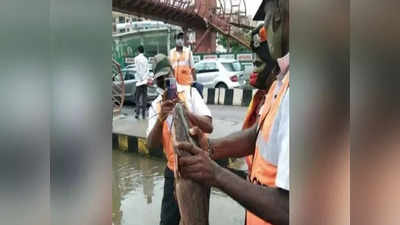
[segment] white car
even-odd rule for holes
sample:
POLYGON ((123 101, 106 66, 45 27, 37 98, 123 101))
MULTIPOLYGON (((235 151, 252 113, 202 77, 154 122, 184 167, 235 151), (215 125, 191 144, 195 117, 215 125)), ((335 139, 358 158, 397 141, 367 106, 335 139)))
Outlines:
POLYGON ((197 76, 197 81, 203 85, 208 88, 230 88, 228 89, 236 88, 241 86, 245 83, 242 70, 239 61, 232 59, 223 59, 210 59, 202 60, 195 64, 195 69, 197 76))

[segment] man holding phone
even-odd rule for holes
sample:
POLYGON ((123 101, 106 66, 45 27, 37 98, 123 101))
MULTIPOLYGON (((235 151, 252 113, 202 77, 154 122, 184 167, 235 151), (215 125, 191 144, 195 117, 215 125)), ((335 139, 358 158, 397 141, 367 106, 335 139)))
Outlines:
POLYGON ((170 140, 170 131, 172 124, 172 114, 174 107, 177 102, 183 102, 185 113, 191 125, 199 127, 204 133, 211 133, 213 130, 211 113, 207 106, 196 89, 190 86, 178 84, 174 77, 173 69, 167 57, 163 54, 159 54, 154 57, 153 69, 155 80, 158 87, 157 89, 160 94, 152 103, 149 112, 149 119, 147 131, 147 144, 150 149, 158 148, 162 147, 168 162, 164 174, 164 190, 161 209, 161 218, 160 225, 178 225, 180 220, 180 215, 178 205, 174 195, 174 175, 173 170, 175 165, 175 161, 173 148, 173 144, 170 140))

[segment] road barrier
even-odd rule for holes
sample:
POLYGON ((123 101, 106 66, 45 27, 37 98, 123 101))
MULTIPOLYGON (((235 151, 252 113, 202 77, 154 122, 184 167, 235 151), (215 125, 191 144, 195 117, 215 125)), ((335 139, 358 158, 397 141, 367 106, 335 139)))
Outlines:
POLYGON ((203 98, 206 104, 230 105, 239 106, 243 106, 247 107, 250 103, 250 102, 256 91, 255 89, 235 89, 213 88, 204 88, 203 91, 203 98))

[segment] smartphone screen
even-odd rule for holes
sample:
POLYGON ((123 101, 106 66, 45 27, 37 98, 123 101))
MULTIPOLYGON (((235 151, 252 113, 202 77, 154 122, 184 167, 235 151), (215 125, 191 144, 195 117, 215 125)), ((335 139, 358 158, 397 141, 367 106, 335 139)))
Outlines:
POLYGON ((173 99, 177 98, 177 90, 176 79, 174 78, 166 78, 165 81, 165 85, 167 89, 167 98, 172 100, 173 99))

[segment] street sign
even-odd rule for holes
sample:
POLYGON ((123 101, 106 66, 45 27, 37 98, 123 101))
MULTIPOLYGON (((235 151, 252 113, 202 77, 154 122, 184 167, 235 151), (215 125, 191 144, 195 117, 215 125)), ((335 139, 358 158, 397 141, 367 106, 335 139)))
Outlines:
POLYGON ((203 59, 217 59, 218 58, 217 55, 204 55, 203 59))
POLYGON ((238 54, 237 56, 237 60, 242 61, 253 61, 253 55, 251 54, 238 54))
POLYGON ((235 58, 234 54, 223 54, 219 56, 219 58, 230 59, 235 59, 235 58))

